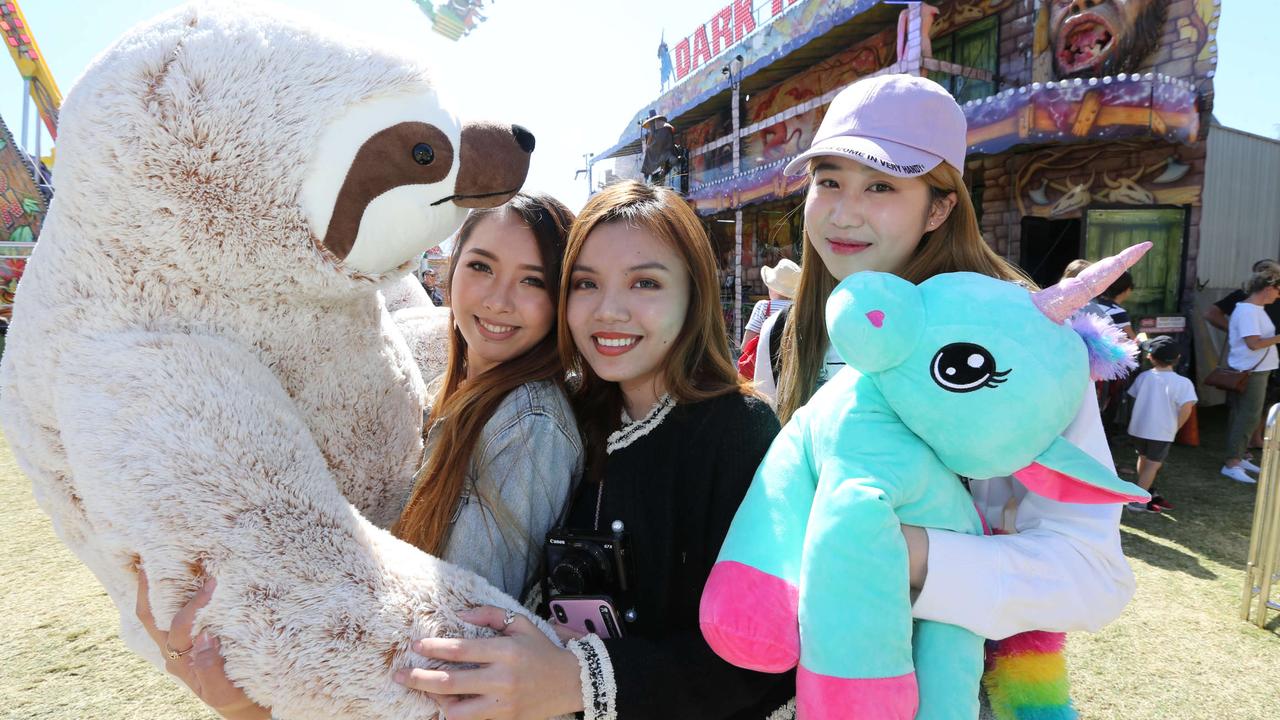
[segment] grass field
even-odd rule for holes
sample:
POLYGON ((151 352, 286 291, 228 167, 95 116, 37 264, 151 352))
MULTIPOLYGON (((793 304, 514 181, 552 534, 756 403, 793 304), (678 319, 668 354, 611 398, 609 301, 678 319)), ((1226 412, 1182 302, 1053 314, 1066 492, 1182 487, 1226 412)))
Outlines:
POLYGON ((125 648, 118 635, 119 615, 94 577, 54 536, 50 521, 35 505, 27 478, 20 472, 7 445, 0 437, 0 588, 0 718, 16 720, 53 719, 203 720, 217 718, 183 688, 125 648))
MULTIPOLYGON (((1121 536, 1139 582, 1137 596, 1119 620, 1098 634, 1073 633, 1068 645, 1075 700, 1083 718, 1138 720, 1258 720, 1280 717, 1280 620, 1273 619, 1265 631, 1237 619, 1253 502, 1253 489, 1220 478, 1222 409, 1210 409, 1201 414, 1202 448, 1175 447, 1158 485, 1177 509, 1160 515, 1126 513, 1121 536)), ((215 717, 162 674, 127 651, 117 635, 117 613, 90 573, 55 539, 48 519, 38 510, 6 444, 0 439, 0 578, 0 718, 208 720, 215 717)), ((1118 464, 1132 466, 1131 455, 1117 447, 1118 464)))

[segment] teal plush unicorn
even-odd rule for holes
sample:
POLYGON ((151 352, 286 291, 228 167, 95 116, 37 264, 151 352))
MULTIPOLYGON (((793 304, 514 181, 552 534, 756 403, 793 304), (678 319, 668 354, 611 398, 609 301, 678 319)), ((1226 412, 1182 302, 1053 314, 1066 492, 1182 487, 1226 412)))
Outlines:
POLYGON ((841 282, 828 301, 826 319, 833 345, 847 363, 783 429, 766 456, 732 524, 702 597, 700 626, 715 652, 735 665, 766 672, 797 670, 797 709, 800 720, 864 718, 976 719, 984 640, 957 626, 911 619, 907 553, 899 523, 981 534, 983 523, 958 476, 981 478, 1014 475, 1030 490, 1063 502, 1107 504, 1149 497, 1061 437, 1091 389, 1091 368, 1132 362, 1114 328, 1101 329, 1099 318, 1077 311, 1145 253, 1148 242, 1090 266, 1082 275, 1033 294, 1018 285, 973 273, 942 274, 917 285, 888 274, 861 271, 841 282))

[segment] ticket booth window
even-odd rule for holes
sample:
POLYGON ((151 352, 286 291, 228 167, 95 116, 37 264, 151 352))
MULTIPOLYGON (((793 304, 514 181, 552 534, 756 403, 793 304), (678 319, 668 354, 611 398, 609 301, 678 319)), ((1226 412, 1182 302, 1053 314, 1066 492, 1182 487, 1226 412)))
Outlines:
POLYGON ((1144 208, 1140 209, 1092 209, 1085 212, 1085 258, 1095 260, 1115 254, 1130 246, 1147 241, 1153 242, 1153 247, 1131 271, 1134 282, 1133 292, 1124 305, 1132 318, 1177 313, 1178 306, 1182 259, 1186 228, 1186 211, 1182 208, 1144 208))

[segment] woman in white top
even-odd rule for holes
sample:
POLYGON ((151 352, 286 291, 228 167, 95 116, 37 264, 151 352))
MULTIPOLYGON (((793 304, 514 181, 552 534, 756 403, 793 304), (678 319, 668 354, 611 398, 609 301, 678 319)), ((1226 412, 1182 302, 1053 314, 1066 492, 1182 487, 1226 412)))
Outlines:
MULTIPOLYGON (((834 100, 811 147, 785 170, 808 174, 801 280, 782 335, 782 371, 777 383, 779 417, 784 422, 840 367, 831 363, 824 319, 826 299, 839 280, 861 269, 891 272, 917 283, 942 272, 970 271, 1015 281, 1025 277, 984 243, 962 174, 966 144, 964 115, 944 89, 918 77, 882 76, 854 84, 893 83, 895 92, 877 92, 873 101, 857 104, 834 100)), ((910 582, 916 593, 913 617, 958 625, 988 638, 998 639, 1029 630, 1097 630, 1118 616, 1134 592, 1134 578, 1121 550, 1118 528, 1121 506, 1061 503, 1029 492, 1014 478, 974 480, 969 484, 976 505, 989 523, 1011 534, 980 536, 903 526, 911 561, 910 582)), ((1064 437, 1108 467, 1113 465, 1095 402, 1088 397, 1064 437)))
POLYGON ((1227 439, 1227 457, 1221 473, 1232 480, 1251 484, 1257 481, 1245 471, 1260 472, 1260 468, 1247 457, 1248 440, 1262 412, 1269 373, 1280 365, 1276 348, 1280 341, 1273 323, 1264 310, 1264 306, 1276 301, 1280 294, 1280 275, 1265 271, 1253 275, 1245 286, 1247 297, 1238 304, 1230 316, 1227 365, 1238 370, 1252 370, 1243 393, 1228 392, 1229 416, 1227 439))

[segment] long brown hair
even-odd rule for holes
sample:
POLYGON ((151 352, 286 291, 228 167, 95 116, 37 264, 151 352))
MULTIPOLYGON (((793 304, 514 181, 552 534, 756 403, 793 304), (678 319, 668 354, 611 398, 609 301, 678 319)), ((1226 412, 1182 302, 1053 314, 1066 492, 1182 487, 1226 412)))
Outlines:
MULTIPOLYGON (((424 430, 438 434, 435 447, 418 474, 412 496, 392 530, 395 535, 429 553, 440 555, 447 544, 451 521, 464 488, 472 454, 484 426, 508 393, 526 383, 551 380, 563 389, 565 372, 556 348, 557 336, 555 323, 561 319, 559 291, 567 232, 575 217, 563 204, 546 194, 520 193, 502 207, 471 211, 458 232, 451 257, 450 284, 470 235, 482 220, 511 212, 532 230, 540 255, 547 291, 556 318, 548 334, 525 353, 492 368, 467 383, 466 342, 451 315, 452 328, 447 367, 424 430)), ((513 516, 507 509, 494 506, 498 518, 513 516)))
POLYGON ((622 395, 619 385, 599 378, 574 343, 566 317, 572 282, 572 269, 592 231, 606 224, 623 223, 648 233, 668 244, 680 255, 691 280, 688 310, 678 337, 659 367, 668 393, 678 403, 692 403, 736 392, 754 394, 740 379, 730 355, 721 307, 716 262, 709 238, 692 208, 671 188, 630 181, 610 185, 590 199, 577 218, 569 234, 559 305, 559 350, 566 366, 579 377, 570 396, 585 439, 587 478, 598 479, 602 470, 607 436, 621 425, 622 395))
MULTIPOLYGON (((1030 279, 1018 268, 996 254, 983 239, 969 193, 958 170, 944 162, 921 177, 930 187, 931 204, 943 201, 949 193, 956 193, 956 203, 948 216, 937 228, 923 236, 913 255, 896 274, 914 283, 920 283, 937 274, 967 271, 1032 285, 1030 279)), ((825 322, 825 304, 838 282, 828 270, 814 248, 806 231, 802 254, 801 279, 784 329, 781 346, 782 365, 778 383, 778 414, 781 422, 786 423, 798 408, 804 405, 815 393, 829 339, 825 322)))

